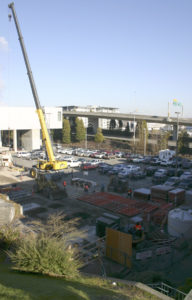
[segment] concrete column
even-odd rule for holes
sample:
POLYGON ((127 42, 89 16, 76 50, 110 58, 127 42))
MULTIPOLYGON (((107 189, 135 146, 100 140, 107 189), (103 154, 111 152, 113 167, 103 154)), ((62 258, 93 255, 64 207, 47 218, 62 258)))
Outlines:
POLYGON ((176 123, 174 126, 173 124, 173 140, 176 141, 177 139, 177 135, 178 137, 177 133, 178 127, 176 123))
POLYGON ((36 149, 40 149, 41 143, 40 134, 40 130, 38 129, 32 129, 34 130, 30 130, 24 133, 21 138, 22 143, 22 147, 26 150, 30 151, 36 149))
POLYGON ((92 118, 88 118, 88 126, 91 126, 93 128, 93 132, 96 133, 97 131, 98 126, 99 128, 99 119, 98 118, 90 117, 92 118))
POLYGON ((13 130, 13 148, 16 153, 17 151, 17 130, 13 130))
POLYGON ((1 129, 0 131, 0 147, 2 147, 2 142, 1 133, 1 129))

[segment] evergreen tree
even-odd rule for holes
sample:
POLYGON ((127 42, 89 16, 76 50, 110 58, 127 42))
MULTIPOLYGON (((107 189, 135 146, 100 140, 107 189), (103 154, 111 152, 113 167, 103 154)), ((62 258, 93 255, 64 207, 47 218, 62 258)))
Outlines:
POLYGON ((168 147, 168 141, 170 134, 170 132, 160 132, 157 137, 157 147, 158 151, 161 150, 167 149, 168 147))
POLYGON ((178 152, 182 154, 186 154, 188 151, 188 149, 189 135, 186 130, 185 130, 181 131, 181 132, 178 137, 178 152))
POLYGON ((104 137, 102 133, 102 129, 100 127, 99 129, 98 127, 97 132, 94 139, 96 143, 102 143, 104 141, 104 137))
POLYGON ((71 131, 70 124, 68 119, 63 119, 63 123, 62 138, 62 142, 66 144, 69 144, 71 141, 71 131))
POLYGON ((139 139, 139 142, 142 146, 144 143, 144 137, 146 140, 146 142, 147 144, 148 134, 147 122, 145 121, 139 121, 137 122, 136 131, 136 135, 139 139))
POLYGON ((85 140, 86 136, 86 130, 84 126, 83 120, 78 118, 77 117, 75 121, 76 127, 76 141, 80 142, 84 140, 85 140))

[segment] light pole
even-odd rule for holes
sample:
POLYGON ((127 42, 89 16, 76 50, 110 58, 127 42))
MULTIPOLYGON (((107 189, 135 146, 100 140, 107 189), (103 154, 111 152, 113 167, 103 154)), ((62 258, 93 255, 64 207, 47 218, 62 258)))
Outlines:
POLYGON ((129 113, 132 114, 133 114, 133 136, 134 150, 134 154, 135 152, 135 114, 138 110, 137 109, 132 112, 129 113))
POLYGON ((85 149, 87 149, 87 127, 85 127, 85 149))
POLYGON ((176 172, 177 174, 178 164, 178 138, 179 124, 179 116, 180 112, 175 112, 176 115, 177 113, 177 127, 176 131, 177 129, 176 136, 176 172))

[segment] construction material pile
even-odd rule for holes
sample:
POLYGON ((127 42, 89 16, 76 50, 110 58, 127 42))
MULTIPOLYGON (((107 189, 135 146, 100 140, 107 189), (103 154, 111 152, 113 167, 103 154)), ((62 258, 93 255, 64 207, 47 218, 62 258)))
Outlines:
POLYGON ((175 189, 168 192, 168 198, 169 202, 173 202, 175 206, 177 206, 183 204, 185 200, 185 190, 180 188, 175 188, 175 189))
POLYGON ((104 193, 95 193, 82 196, 84 197, 77 198, 80 200, 88 203, 116 213, 124 215, 130 217, 140 214, 147 214, 157 209, 157 205, 139 201, 128 198, 126 198, 112 194, 103 192, 104 193))
POLYGON ((168 194, 172 189, 173 191, 174 187, 166 185, 155 185, 157 186, 152 186, 151 191, 151 200, 156 202, 160 202, 160 203, 164 201, 167 202, 168 202, 168 194))
POLYGON ((169 212, 173 207, 173 203, 166 203, 168 204, 161 205, 158 210, 154 212, 151 219, 152 219, 152 220, 155 224, 163 226, 167 221, 168 214, 169 212))
POLYGON ((150 189, 146 188, 138 188, 140 189, 136 189, 134 192, 134 199, 139 199, 148 201, 146 200, 150 200, 151 194, 151 193, 150 189))

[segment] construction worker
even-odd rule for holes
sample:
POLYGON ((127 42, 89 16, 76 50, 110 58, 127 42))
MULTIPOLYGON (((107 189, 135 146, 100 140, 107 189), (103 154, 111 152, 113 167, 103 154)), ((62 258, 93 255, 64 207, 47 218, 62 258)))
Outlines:
POLYGON ((65 188, 67 184, 65 180, 64 180, 63 184, 64 188, 65 188))
POLYGON ((131 198, 132 196, 132 189, 130 187, 127 192, 127 196, 131 198))
POLYGON ((140 237, 141 237, 142 233, 142 228, 141 224, 137 223, 136 223, 135 227, 136 235, 140 237))
POLYGON ((85 184, 84 187, 84 191, 87 192, 88 192, 89 188, 88 184, 85 184))

